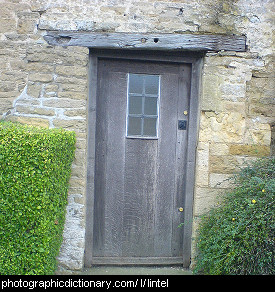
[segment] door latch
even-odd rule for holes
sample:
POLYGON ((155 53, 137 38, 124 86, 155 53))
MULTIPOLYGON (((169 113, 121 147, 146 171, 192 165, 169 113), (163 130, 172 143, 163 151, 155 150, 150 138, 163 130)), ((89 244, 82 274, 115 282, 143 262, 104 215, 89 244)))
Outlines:
POLYGON ((186 130, 187 126, 187 120, 178 120, 178 130, 186 130))

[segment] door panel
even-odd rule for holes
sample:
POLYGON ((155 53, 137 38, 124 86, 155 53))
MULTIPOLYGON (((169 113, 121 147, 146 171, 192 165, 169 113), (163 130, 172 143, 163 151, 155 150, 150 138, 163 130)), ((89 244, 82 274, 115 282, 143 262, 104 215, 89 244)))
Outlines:
POLYGON ((94 224, 93 229, 93 260, 94 264, 107 263, 173 263, 180 262, 182 255, 183 230, 177 226, 183 221, 183 212, 179 212, 178 208, 183 206, 184 194, 185 162, 187 131, 178 129, 178 120, 188 120, 188 116, 184 115, 184 111, 188 112, 190 88, 190 75, 191 69, 190 65, 101 59, 98 65, 98 84, 96 130, 94 224), (128 73, 156 75, 160 75, 159 121, 158 138, 130 138, 126 137, 128 73))

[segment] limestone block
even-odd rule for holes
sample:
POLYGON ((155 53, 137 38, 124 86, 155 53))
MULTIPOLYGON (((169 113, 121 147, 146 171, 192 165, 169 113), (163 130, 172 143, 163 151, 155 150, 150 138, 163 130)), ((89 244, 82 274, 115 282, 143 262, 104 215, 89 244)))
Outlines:
POLYGON ((62 128, 70 130, 76 130, 81 132, 85 132, 86 130, 86 121, 83 119, 74 119, 70 120, 54 119, 53 122, 53 124, 55 127, 62 128))
POLYGON ((41 118, 25 116, 9 116, 8 115, 7 120, 14 122, 18 122, 24 124, 26 124, 34 126, 39 126, 47 128, 49 127, 49 120, 45 118, 41 118))
POLYGON ((77 148, 75 152, 74 165, 80 167, 85 168, 86 160, 86 153, 85 149, 81 149, 77 148))
POLYGON ((194 203, 194 216, 200 216, 204 214, 214 207, 221 201, 224 194, 224 190, 211 188, 197 187, 195 188, 194 203))
POLYGON ((27 106, 18 105, 17 107, 16 105, 16 112, 20 114, 35 114, 45 116, 53 116, 55 115, 55 111, 52 109, 48 109, 39 107, 35 107, 27 106))
POLYGON ((82 85, 87 85, 87 80, 86 76, 84 77, 79 78, 78 76, 72 76, 68 75, 70 76, 57 76, 56 78, 56 82, 61 84, 65 84, 82 85))
POLYGON ((265 145, 243 145, 233 144, 229 146, 229 153, 232 155, 251 156, 258 156, 256 157, 268 156, 270 153, 270 147, 265 145))
POLYGON ((22 96, 18 99, 17 99, 15 104, 16 106, 20 105, 29 106, 40 106, 41 103, 39 99, 37 98, 32 98, 31 96, 27 95, 23 96, 22 96))
POLYGON ((245 133, 244 138, 244 143, 247 144, 251 144, 256 145, 254 144, 270 146, 271 142, 271 131, 269 130, 263 130, 253 129, 249 128, 245 133))
POLYGON ((29 81, 35 82, 48 83, 52 81, 53 81, 53 76, 52 74, 40 73, 33 73, 29 74, 29 81))
POLYGON ((210 155, 228 155, 229 153, 229 145, 224 143, 210 143, 210 155))
POLYGON ((221 87, 221 97, 227 100, 238 101, 241 99, 245 98, 246 94, 246 84, 230 83, 224 83, 221 87))
POLYGON ((246 102, 244 101, 240 102, 224 101, 223 100, 221 107, 223 108, 222 111, 227 112, 237 112, 244 116, 246 115, 246 102))
POLYGON ((43 101, 43 105, 48 107, 59 108, 81 108, 86 106, 86 101, 84 100, 75 100, 67 98, 49 98, 44 100, 43 101))
POLYGON ((3 81, 2 83, 1 81, 0 92, 7 92, 14 91, 16 88, 16 84, 14 82, 8 81, 3 81))
POLYGON ((35 32, 36 26, 38 22, 40 15, 38 12, 20 12, 18 13, 17 32, 20 34, 30 34, 35 32))
POLYGON ((86 89, 83 91, 77 91, 80 89, 76 86, 73 86, 76 91, 64 91, 58 92, 58 96, 61 98, 77 99, 80 100, 87 100, 88 96, 87 90, 86 89))
POLYGON ((79 178, 83 178, 81 179, 85 178, 86 173, 86 169, 84 167, 80 166, 72 166, 71 173, 71 175, 79 178))
POLYGON ((202 167, 197 167, 196 170, 196 175, 195 182, 196 186, 203 187, 208 187, 209 185, 209 173, 208 169, 206 170, 202 167))
POLYGON ((243 136, 245 132, 246 125, 245 124, 245 118, 242 114, 237 112, 225 113, 221 113, 217 114, 210 111, 211 115, 208 115, 208 112, 203 112, 201 115, 199 141, 205 142, 210 141, 208 142, 225 143, 241 143, 243 140, 243 136))
POLYGON ((209 154, 209 143, 204 143, 200 142, 198 143, 197 152, 197 164, 198 166, 202 166, 206 168, 206 169, 208 168, 209 154))
POLYGON ((76 145, 75 145, 77 149, 85 150, 86 148, 86 143, 87 145, 86 139, 83 139, 79 138, 77 139, 76 140, 76 145))
POLYGON ((74 77, 80 77, 87 78, 87 73, 88 75, 87 68, 84 66, 71 66, 57 65, 56 68, 56 72, 58 75, 74 77))
POLYGON ((53 50, 44 48, 42 46, 40 47, 33 47, 28 49, 27 51, 26 60, 29 62, 35 62, 51 64, 62 63, 62 59, 61 61, 54 53, 53 50))
POLYGON ((0 92, 0 103, 1 105, 1 102, 4 109, 4 105, 9 99, 12 104, 14 100, 19 94, 17 90, 16 91, 0 92))
POLYGON ((26 64, 26 68, 28 71, 29 72, 33 72, 46 73, 50 73, 54 72, 54 65, 52 64, 48 64, 37 62, 30 62, 26 64))
POLYGON ((49 83, 49 84, 44 85, 44 92, 43 97, 57 97, 59 88, 59 85, 55 84, 53 84, 49 83))
POLYGON ((202 89, 203 87, 201 109, 205 111, 216 111, 220 108, 219 95, 220 97, 219 88, 219 77, 215 75, 211 74, 204 74, 203 79, 203 84, 202 89))
POLYGON ((63 242, 61 246, 59 255, 58 259, 62 264, 62 265, 69 269, 73 269, 77 270, 82 268, 82 262, 84 249, 85 235, 85 230, 83 225, 84 209, 82 204, 78 204, 73 200, 73 196, 71 194, 68 199, 69 203, 68 204, 66 212, 66 218, 64 228, 63 242))
POLYGON ((235 174, 239 172, 243 167, 245 167, 257 159, 257 157, 247 156, 242 156, 238 155, 232 156, 218 156, 212 155, 209 160, 210 166, 210 173, 227 174, 235 174))
POLYGON ((257 116, 262 115, 270 117, 274 116, 275 107, 274 100, 275 85, 274 78, 270 77, 260 78, 252 78, 250 82, 247 83, 247 95, 249 100, 248 112, 250 116, 257 116))
POLYGON ((8 97, 9 98, 1 97, 1 94, 0 96, 0 113, 4 113, 11 109, 12 109, 13 105, 13 99, 8 97))
POLYGON ((86 118, 87 114, 87 110, 85 109, 71 109, 69 110, 65 110, 64 115, 69 116, 67 117, 72 117, 76 116, 86 118))
POLYGON ((0 33, 4 33, 11 32, 15 31, 16 27, 16 22, 15 18, 4 18, 0 17, 0 33))
POLYGON ((70 187, 81 187, 85 188, 86 184, 85 179, 83 178, 78 178, 74 176, 70 176, 72 177, 70 178, 69 183, 70 187))
POLYGON ((210 175, 210 187, 214 188, 223 189, 227 189, 232 187, 233 185, 233 180, 232 175, 228 174, 224 174, 212 173, 210 175))
POLYGON ((210 157, 210 173, 216 173, 231 174, 236 173, 239 169, 240 164, 237 158, 233 156, 221 156, 213 155, 211 156, 210 157))
POLYGON ((27 90, 27 94, 31 96, 31 97, 38 98, 40 95, 42 88, 43 87, 39 84, 34 82, 28 82, 27 90))

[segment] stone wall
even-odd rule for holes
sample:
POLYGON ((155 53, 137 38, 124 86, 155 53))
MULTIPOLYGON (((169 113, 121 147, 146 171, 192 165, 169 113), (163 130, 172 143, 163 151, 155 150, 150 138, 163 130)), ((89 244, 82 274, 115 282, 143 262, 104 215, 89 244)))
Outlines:
MULTIPOLYGON (((138 32, 220 34, 243 34, 247 36, 247 52, 227 52, 207 53, 204 60, 200 109, 201 109, 200 128, 197 152, 194 210, 195 219, 214 205, 230 185, 228 178, 242 166, 255 157, 270 155, 271 133, 271 125, 274 121, 274 70, 273 66, 274 54, 273 47, 274 43, 274 4, 273 0, 187 0, 183 1, 171 0, 93 0, 0 0, 0 118, 46 127, 61 127, 76 131, 77 137, 77 147, 75 160, 72 167, 64 239, 59 258, 60 268, 81 269, 83 264, 85 225, 86 146, 87 128, 88 49, 76 47, 51 47, 42 39, 47 30, 94 31, 103 32, 138 32)), ((194 231, 198 221, 194 220, 194 231)))

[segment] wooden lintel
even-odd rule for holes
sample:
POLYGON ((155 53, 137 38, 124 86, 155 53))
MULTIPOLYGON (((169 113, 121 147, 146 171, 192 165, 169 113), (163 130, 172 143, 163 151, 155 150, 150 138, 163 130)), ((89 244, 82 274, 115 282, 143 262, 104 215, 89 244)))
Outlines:
POLYGON ((147 50, 160 50, 179 51, 183 50, 198 51, 219 51, 223 50, 228 51, 237 51, 241 52, 246 50, 246 36, 226 35, 203 35, 181 34, 153 34, 131 33, 101 33, 89 32, 85 33, 77 32, 49 32, 43 37, 50 45, 57 46, 79 46, 100 49, 124 49, 147 50))

